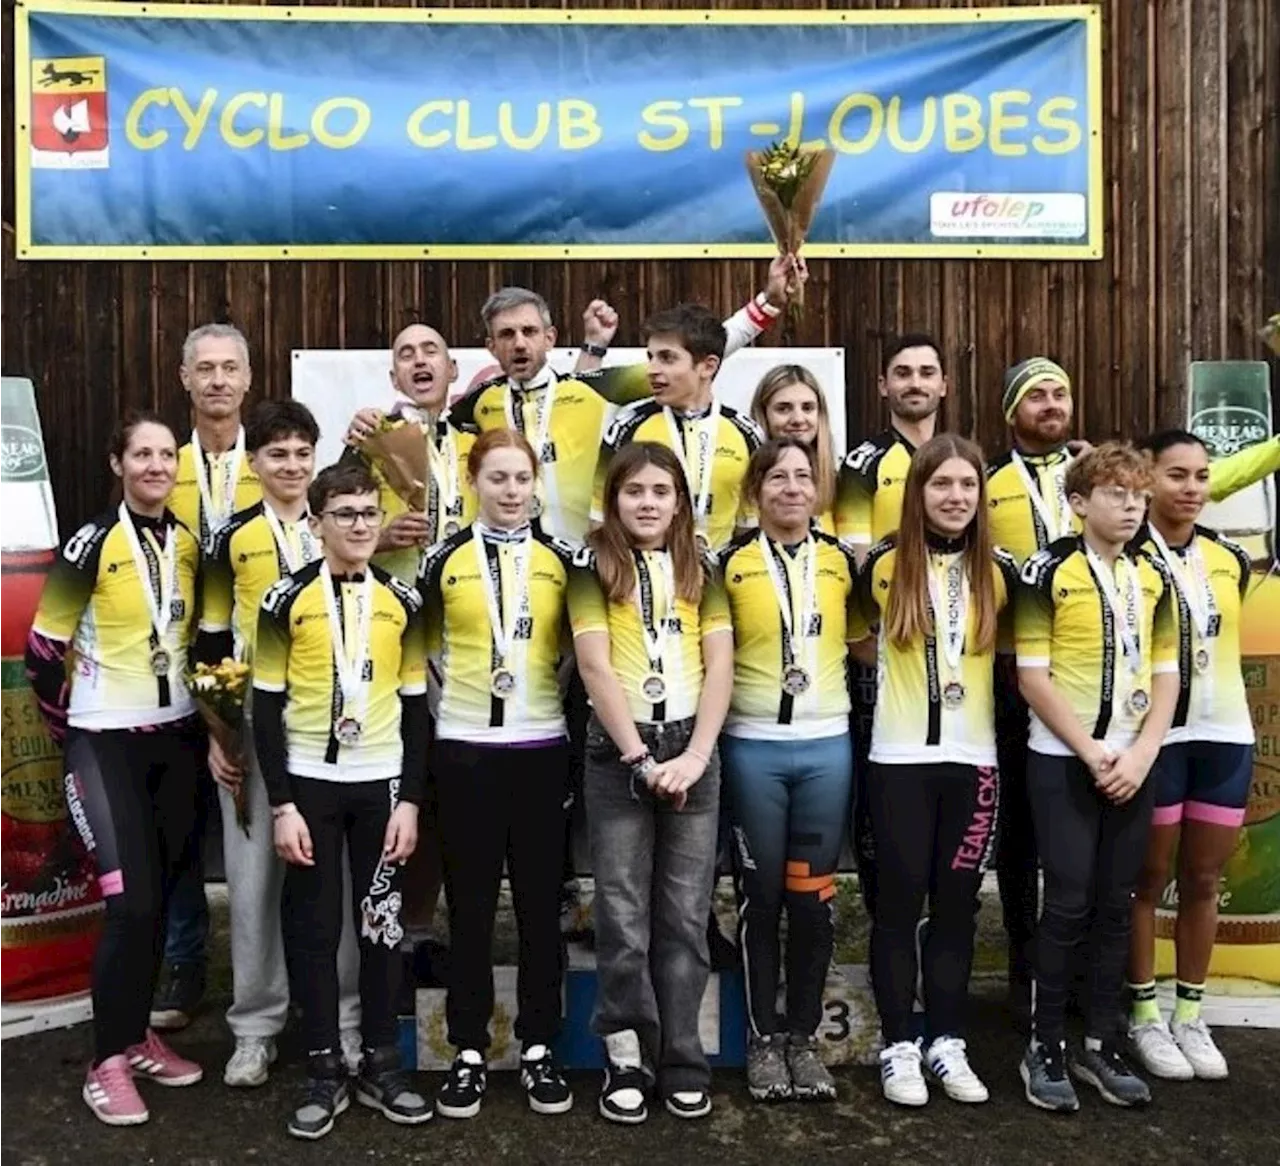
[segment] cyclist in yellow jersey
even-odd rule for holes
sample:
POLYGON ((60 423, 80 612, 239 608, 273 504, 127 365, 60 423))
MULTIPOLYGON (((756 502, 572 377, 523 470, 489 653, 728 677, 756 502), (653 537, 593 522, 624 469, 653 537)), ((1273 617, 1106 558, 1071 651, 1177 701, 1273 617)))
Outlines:
POLYGON ((1179 694, 1172 725, 1154 767, 1155 811, 1146 860, 1137 887, 1129 968, 1132 1009, 1129 1036, 1139 1060, 1154 1076, 1171 1079, 1223 1079, 1228 1067, 1199 1011, 1216 934, 1220 880, 1225 863, 1234 853, 1251 788, 1254 733, 1241 670, 1240 611, 1250 576, 1249 556, 1240 546, 1196 523, 1212 487, 1207 452, 1200 439, 1183 430, 1167 430, 1146 438, 1140 445, 1153 460, 1153 493, 1146 527, 1135 540, 1149 554, 1163 559, 1173 580, 1178 631, 1179 694), (1177 849, 1176 1000, 1171 1025, 1164 1022, 1154 993, 1155 915, 1177 849))
MULTIPOLYGON (((246 455, 241 410, 253 376, 245 337, 231 324, 210 323, 194 329, 184 340, 180 378, 195 417, 189 443, 179 448, 176 480, 168 502, 173 512, 198 538, 202 549, 207 549, 209 538, 235 514, 261 501, 261 488, 246 455)), ((204 847, 207 819, 215 810, 214 784, 206 777, 201 766, 195 841, 170 901, 163 972, 151 1016, 154 1028, 177 1029, 186 1026, 204 994, 209 917, 204 885, 204 847)))
MULTIPOLYGON (((314 475, 314 451, 320 432, 313 416, 299 401, 264 401, 251 412, 246 425, 246 453, 263 490, 263 501, 237 514, 213 536, 205 560, 196 656, 211 662, 233 654, 240 660, 252 660, 262 595, 283 577, 320 558, 320 543, 310 529, 306 494, 314 475)), ((252 1088, 265 1083, 277 1053, 275 1039, 284 1028, 290 1001, 280 916, 285 867, 275 852, 270 831, 252 824, 269 821, 270 806, 252 742, 252 712, 246 709, 245 773, 210 737, 210 770, 219 787, 224 863, 230 911, 233 1000, 225 1015, 236 1045, 223 1073, 225 1085, 252 1088), (242 795, 250 827, 247 832, 238 825, 235 798, 242 795)), ((357 947, 346 894, 340 951, 341 1043, 348 1067, 358 1069, 360 1053, 357 947)))
POLYGON ((614 454, 632 441, 653 441, 671 448, 680 462, 693 500, 695 528, 703 548, 717 549, 728 543, 736 531, 755 525, 742 487, 750 457, 763 438, 753 420, 715 398, 712 384, 726 353, 725 327, 705 308, 686 304, 651 317, 642 328, 649 355, 647 378, 653 396, 622 408, 611 423, 600 448, 592 506, 592 519, 598 522, 603 516, 603 488, 614 454))
POLYGON ((345 458, 360 456, 379 479, 381 504, 388 517, 380 535, 375 563, 411 585, 417 577, 422 551, 470 524, 475 514, 475 498, 466 477, 466 458, 475 436, 453 427, 445 420, 450 388, 456 381, 459 370, 440 331, 420 322, 405 327, 392 341, 390 379, 400 397, 388 417, 393 425, 417 426, 424 436, 429 474, 425 512, 411 512, 407 502, 386 484, 385 473, 375 460, 359 454, 363 442, 385 419, 381 410, 366 407, 355 414, 347 433, 345 458))
POLYGON ((969 1065, 963 1032, 980 884, 994 848, 999 799, 992 679, 998 621, 1008 617, 1017 572, 1011 557, 991 545, 983 486, 985 470, 979 448, 962 438, 945 433, 923 444, 911 460, 898 532, 872 549, 859 574, 860 607, 869 625, 879 626, 878 639, 864 641, 863 653, 879 661, 879 683, 870 752, 869 794, 876 834, 877 898, 871 941, 872 978, 887 1048, 880 1054, 882 1089, 888 1101, 916 1107, 929 1099, 921 1060, 951 1098, 972 1104, 987 1101, 988 1090, 969 1065), (918 973, 924 980, 925 1053, 917 1041, 913 1015, 918 973), (930 920, 917 958, 917 920, 929 896, 930 920))
POLYGON ((426 557, 419 586, 426 607, 429 652, 442 661, 441 695, 431 769, 435 781, 450 925, 451 979, 446 1006, 449 1042, 459 1050, 436 1104, 440 1115, 453 1118, 475 1117, 483 1099, 493 1006, 492 935, 504 860, 508 865, 520 937, 519 1010, 513 1031, 522 1044, 521 1078, 531 1109, 544 1115, 567 1112, 574 1098, 551 1052, 560 1024, 562 970, 558 902, 564 843, 568 753, 557 671, 567 641, 566 590, 575 548, 545 533, 529 519, 538 465, 528 441, 518 431, 502 429, 483 432, 471 450, 467 466, 480 508, 472 527, 439 543, 426 557))
POLYGON ((164 505, 174 480, 177 452, 172 430, 155 414, 137 413, 120 422, 110 442, 110 463, 123 488, 119 507, 85 524, 66 542, 45 583, 27 643, 26 664, 34 693, 55 741, 63 744, 68 812, 94 862, 107 911, 93 972, 94 1055, 81 1094, 96 1118, 113 1126, 147 1122, 149 1114, 133 1082, 141 1076, 175 1087, 200 1081, 201 1068, 173 1052, 147 1025, 156 976, 155 945, 170 892, 183 865, 195 821, 196 755, 200 739, 185 678, 194 626, 199 554, 197 539, 164 505))
POLYGON ((816 489, 812 448, 793 438, 768 440, 752 457, 745 489, 760 515, 760 531, 742 534, 719 554, 734 631, 734 686, 721 746, 731 822, 739 857, 741 942, 746 979, 749 1028, 747 1090, 756 1100, 835 1098, 835 1084, 818 1057, 816 1032, 822 1018, 822 994, 834 941, 831 899, 836 895, 835 872, 847 823, 852 773, 846 645, 856 630, 853 555, 839 541, 812 528, 816 489), (776 1005, 780 975, 779 922, 785 904, 788 921, 785 1016, 778 1016, 776 1005))
POLYGON ((270 586, 262 600, 254 651, 252 730, 270 805, 276 851, 288 864, 284 887, 283 931, 293 987, 301 1009, 308 1082, 288 1125, 290 1135, 310 1141, 325 1136, 349 1103, 348 1073, 340 1052, 337 958, 341 933, 344 847, 350 861, 353 907, 359 919, 361 1029, 364 1055, 353 1087, 357 1100, 402 1125, 429 1121, 433 1111, 400 1071, 395 1006, 401 964, 400 871, 416 844, 426 751, 425 643, 420 598, 415 590, 370 564, 381 520, 376 480, 360 465, 336 465, 322 471, 308 489, 311 529, 322 545, 322 557, 270 586))
POLYGON ((1029 1102, 1046 1110, 1073 1111, 1079 1106, 1069 1076, 1063 1017, 1074 952, 1086 938, 1089 945, 1085 1040, 1071 1055, 1070 1074, 1095 1086, 1106 1100, 1118 1105, 1145 1105, 1151 1097, 1147 1086, 1122 1059, 1116 1033, 1116 1019, 1129 941, 1131 902, 1149 832, 1155 783, 1147 778, 1174 714, 1179 689, 1172 583, 1164 563, 1140 550, 1125 551, 1142 522, 1150 477, 1145 457, 1129 446, 1111 443, 1094 449, 1070 465, 1063 488, 1084 529, 1034 554, 1024 565, 1015 616, 1019 682, 1032 712, 1027 785, 1044 874, 1044 905, 1037 930, 1032 1041, 1020 1067, 1029 1102))
POLYGON ((749 410, 753 419, 766 437, 793 437, 812 447, 815 454, 817 497, 815 507, 817 526, 827 534, 836 534, 834 513, 836 478, 838 462, 825 394, 815 375, 803 365, 783 364, 770 369, 757 385, 749 410))
POLYGON ((587 731, 585 794, 591 845, 598 982, 592 1028, 605 1042, 608 1066, 599 1100, 600 1113, 608 1120, 633 1125, 647 1118, 647 1095, 654 1084, 665 1107, 677 1117, 698 1118, 711 1112, 710 1069, 700 1041, 698 1017, 710 967, 705 921, 713 887, 719 814, 720 770, 716 741, 728 707, 733 673, 731 626, 723 589, 706 571, 697 550, 690 496, 679 461, 665 446, 638 442, 621 451, 612 464, 605 491, 605 521, 590 537, 591 551, 570 576, 568 603, 577 656, 594 712, 587 731))

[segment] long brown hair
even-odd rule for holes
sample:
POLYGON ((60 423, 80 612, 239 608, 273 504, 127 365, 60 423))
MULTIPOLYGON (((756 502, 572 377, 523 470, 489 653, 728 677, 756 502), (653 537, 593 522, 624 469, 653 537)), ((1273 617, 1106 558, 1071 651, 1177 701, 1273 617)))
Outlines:
POLYGON ((767 407, 772 398, 783 389, 796 384, 803 385, 814 393, 817 403, 817 434, 812 448, 817 495, 815 514, 820 515, 831 509, 834 502, 837 469, 835 447, 827 404, 823 390, 815 375, 807 368, 798 364, 780 364, 768 370, 757 385, 750 406, 752 417, 765 433, 769 434, 767 407))
POLYGON ((623 486, 646 466, 651 465, 671 476, 678 503, 666 538, 673 565, 676 596, 696 605, 700 601, 703 582, 703 569, 695 535, 692 501, 683 469, 674 453, 666 446, 651 442, 634 442, 623 447, 611 460, 604 486, 604 517, 602 525, 588 535, 588 542, 595 554, 597 573, 608 601, 619 603, 630 601, 636 586, 633 548, 630 537, 621 520, 618 498, 623 486))
POLYGON ((991 651, 995 643, 997 618, 992 544, 989 530, 985 467, 981 451, 974 443, 954 434, 940 434, 925 443, 913 454, 906 481, 900 526, 894 538, 896 549, 893 584, 889 591, 884 618, 884 632, 896 646, 906 647, 916 640, 936 633, 928 588, 928 562, 927 523, 924 501, 925 485, 947 459, 961 458, 975 470, 980 484, 976 512, 965 532, 964 566, 969 579, 974 625, 974 651, 980 655, 991 651))

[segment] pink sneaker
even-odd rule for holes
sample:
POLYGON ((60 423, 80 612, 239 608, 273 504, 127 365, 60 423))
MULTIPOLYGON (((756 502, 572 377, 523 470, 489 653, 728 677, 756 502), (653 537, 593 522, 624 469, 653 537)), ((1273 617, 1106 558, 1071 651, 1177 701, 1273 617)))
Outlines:
POLYGON ((143 1042, 129 1047, 125 1054, 135 1076, 146 1078, 164 1086, 185 1086, 197 1083, 202 1079, 203 1071, 199 1065, 178 1055, 161 1040, 154 1030, 148 1028, 143 1042))
POLYGON ((105 1124, 116 1126, 143 1124, 149 1120, 149 1113, 134 1084, 132 1070, 128 1059, 123 1053, 104 1059, 101 1064, 88 1070, 82 1093, 83 1099, 97 1118, 105 1124))

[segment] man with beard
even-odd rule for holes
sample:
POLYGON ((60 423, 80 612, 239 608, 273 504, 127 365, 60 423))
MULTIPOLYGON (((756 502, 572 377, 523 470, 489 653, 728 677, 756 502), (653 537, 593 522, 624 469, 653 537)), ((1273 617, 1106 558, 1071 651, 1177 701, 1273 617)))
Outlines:
MULTIPOLYGON (((882 372, 878 379, 879 395, 887 401, 891 416, 890 428, 856 446, 847 456, 839 472, 835 515, 837 536, 851 544, 860 564, 871 547, 898 528, 908 468, 915 449, 935 435, 938 409, 948 390, 938 343, 927 334, 911 333, 892 340, 885 350, 882 372)), ((873 911, 875 896, 874 842, 865 786, 875 696, 876 670, 856 662, 851 663, 853 722, 856 761, 852 837, 863 900, 869 913, 873 911)))

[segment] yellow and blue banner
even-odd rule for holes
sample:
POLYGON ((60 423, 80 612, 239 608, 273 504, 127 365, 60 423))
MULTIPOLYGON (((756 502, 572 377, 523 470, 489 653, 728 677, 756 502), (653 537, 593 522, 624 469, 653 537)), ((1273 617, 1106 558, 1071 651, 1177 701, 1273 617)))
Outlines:
POLYGON ((1097 258, 1102 255, 1101 34, 1098 5, 893 11, 642 11, 266 7, 29 0, 15 9, 18 254, 23 258, 657 258, 765 256, 774 250, 744 167, 744 153, 782 140, 834 149, 836 162, 805 250, 810 257, 856 256, 1097 258))

